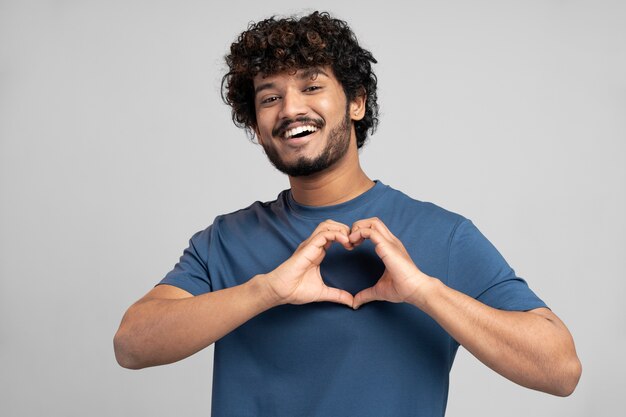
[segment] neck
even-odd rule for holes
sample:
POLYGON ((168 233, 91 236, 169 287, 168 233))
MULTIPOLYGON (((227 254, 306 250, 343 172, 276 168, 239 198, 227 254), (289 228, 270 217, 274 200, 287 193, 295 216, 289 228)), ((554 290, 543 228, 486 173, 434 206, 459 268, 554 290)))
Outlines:
POLYGON ((301 204, 311 206, 326 206, 339 204, 350 200, 360 195, 374 186, 374 182, 367 177, 360 165, 356 145, 351 146, 344 158, 331 167, 317 174, 301 177, 289 177, 293 199, 301 204))

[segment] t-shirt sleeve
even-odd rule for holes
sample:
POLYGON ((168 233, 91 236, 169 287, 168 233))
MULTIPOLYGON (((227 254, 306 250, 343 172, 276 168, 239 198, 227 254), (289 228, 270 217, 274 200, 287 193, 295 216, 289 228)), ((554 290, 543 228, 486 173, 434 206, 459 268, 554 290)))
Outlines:
POLYGON ((458 225, 452 236, 450 247, 448 277, 450 286, 494 308, 512 311, 525 311, 541 307, 546 307, 545 303, 530 289, 525 280, 516 276, 515 272, 508 264, 498 251, 476 227, 470 220, 463 219, 458 225))
POLYGON ((212 228, 210 225, 208 228, 193 235, 189 242, 189 246, 184 251, 178 262, 175 266, 157 285, 166 284, 175 286, 185 290, 195 296, 212 291, 211 278, 210 280, 208 265, 208 258, 212 228))

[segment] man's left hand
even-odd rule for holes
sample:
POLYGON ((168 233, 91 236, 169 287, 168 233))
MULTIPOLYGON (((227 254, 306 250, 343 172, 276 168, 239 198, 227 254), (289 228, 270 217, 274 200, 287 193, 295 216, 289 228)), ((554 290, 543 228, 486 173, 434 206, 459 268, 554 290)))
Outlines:
POLYGON ((357 221, 353 224, 349 238, 350 242, 356 247, 367 238, 374 243, 376 252, 386 266, 385 271, 377 283, 372 287, 362 290, 354 296, 353 308, 357 309, 362 305, 374 300, 394 302, 394 303, 407 302, 416 305, 420 305, 420 288, 433 279, 420 271, 413 261, 400 240, 392 234, 383 222, 377 218, 370 218, 357 221))

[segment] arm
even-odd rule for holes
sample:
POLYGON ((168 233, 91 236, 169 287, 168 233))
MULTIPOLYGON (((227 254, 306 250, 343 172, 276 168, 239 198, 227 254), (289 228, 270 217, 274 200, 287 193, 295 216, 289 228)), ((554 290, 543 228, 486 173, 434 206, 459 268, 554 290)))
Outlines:
POLYGON ((510 380, 526 387, 561 396, 571 395, 577 385, 581 372, 581 365, 576 354, 572 337, 568 330, 561 320, 547 308, 540 308, 526 312, 498 310, 490 307, 466 295, 446 286, 438 280, 428 277, 428 283, 408 301, 420 308, 434 319, 454 338, 479 360, 492 369, 510 380))
POLYGON ((354 309, 372 300, 384 300, 392 302, 408 302, 421 309, 439 323, 450 335, 487 366, 509 379, 524 386, 557 395, 566 396, 572 393, 578 382, 581 372, 581 365, 576 353, 572 337, 563 323, 549 309, 541 308, 525 312, 504 311, 492 308, 472 298, 445 285, 440 280, 423 274, 413 262, 401 242, 377 219, 367 219, 354 223, 349 240, 356 246, 366 239, 370 239, 376 246, 376 251, 386 265, 386 271, 375 286, 364 290, 355 296, 354 309))
POLYGON ((246 283, 238 286, 194 297, 186 291, 170 285, 158 285, 128 309, 114 338, 114 348, 117 362, 125 368, 136 369, 174 362, 189 356, 208 346, 251 318, 273 306, 266 297, 259 297, 258 275, 246 283))
POLYGON ((168 285, 157 286, 128 309, 114 338, 114 348, 117 361, 123 367, 136 369, 174 362, 189 356, 208 346, 255 316, 272 307, 283 304, 301 304, 320 301, 329 301, 345 304, 352 307, 352 295, 342 290, 327 287, 322 280, 319 267, 329 246, 336 240, 350 250, 347 227, 328 221, 319 225, 309 238, 301 244, 290 258, 270 273, 255 276, 244 284, 194 297, 184 290, 168 285))

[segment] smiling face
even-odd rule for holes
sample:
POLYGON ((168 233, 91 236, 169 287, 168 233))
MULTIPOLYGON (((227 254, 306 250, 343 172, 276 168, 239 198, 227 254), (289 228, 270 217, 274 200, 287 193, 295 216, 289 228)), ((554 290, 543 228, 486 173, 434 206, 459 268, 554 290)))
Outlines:
POLYGON ((344 157, 353 141, 356 149, 356 139, 352 121, 362 119, 364 100, 361 96, 348 104, 342 87, 329 67, 301 69, 294 73, 281 73, 268 76, 258 75, 254 78, 256 118, 257 125, 255 131, 268 157, 277 169, 293 177, 310 175, 324 170, 334 165, 344 157))

